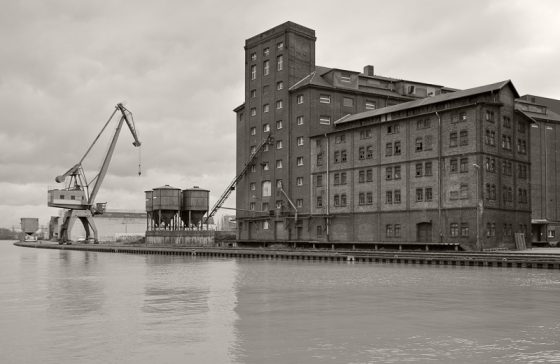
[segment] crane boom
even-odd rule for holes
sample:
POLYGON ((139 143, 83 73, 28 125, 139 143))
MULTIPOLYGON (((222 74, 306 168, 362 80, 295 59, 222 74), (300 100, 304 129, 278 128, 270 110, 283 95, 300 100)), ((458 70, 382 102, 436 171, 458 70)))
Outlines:
POLYGON ((209 219, 214 216, 218 209, 220 209, 227 199, 233 190, 235 190, 235 186, 247 171, 250 167, 253 162, 262 152, 265 148, 265 146, 273 143, 273 139, 270 135, 256 148, 255 152, 250 155, 249 159, 246 163, 241 171, 232 181, 227 187, 213 207, 207 215, 204 221, 207 225, 209 219))

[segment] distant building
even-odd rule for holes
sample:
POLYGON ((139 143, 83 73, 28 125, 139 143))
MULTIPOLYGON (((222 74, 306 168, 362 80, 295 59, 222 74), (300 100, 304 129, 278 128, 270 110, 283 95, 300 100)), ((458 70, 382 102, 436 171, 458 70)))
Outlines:
POLYGON ((235 215, 223 215, 220 221, 220 225, 218 226, 218 230, 223 231, 236 231, 237 228, 236 217, 235 215))
MULTIPOLYGON (((112 242, 124 237, 132 235, 139 235, 144 236, 146 231, 147 219, 147 213, 143 212, 116 210, 106 210, 103 214, 94 216, 94 220, 98 231, 99 242, 112 242)), ((52 239, 58 239, 62 218, 58 217, 51 217, 49 225, 49 237, 52 239)), ((70 233, 70 239, 76 241, 85 237, 85 230, 78 220, 74 224, 72 231, 70 233)))
POLYGON ((531 169, 532 232, 533 242, 547 242, 560 240, 560 150, 558 143, 560 139, 560 114, 553 109, 560 110, 560 101, 536 96, 526 95, 516 101, 516 108, 533 121, 530 129, 531 169))

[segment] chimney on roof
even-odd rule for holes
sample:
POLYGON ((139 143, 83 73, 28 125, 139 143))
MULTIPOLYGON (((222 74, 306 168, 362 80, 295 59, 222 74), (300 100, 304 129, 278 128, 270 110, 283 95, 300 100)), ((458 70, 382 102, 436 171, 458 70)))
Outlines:
POLYGON ((367 65, 365 66, 364 67, 364 72, 363 70, 364 75, 369 76, 374 76, 374 66, 372 65, 367 65))

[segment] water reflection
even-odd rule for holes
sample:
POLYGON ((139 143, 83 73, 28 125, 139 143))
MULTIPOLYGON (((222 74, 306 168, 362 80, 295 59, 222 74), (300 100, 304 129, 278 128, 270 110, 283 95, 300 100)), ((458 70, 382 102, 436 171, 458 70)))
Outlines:
POLYGON ((54 251, 0 246, 0 343, 2 362, 81 363, 117 362, 124 363, 347 363, 393 362, 526 363, 560 362, 560 276, 557 271, 455 267, 434 267, 397 265, 216 259, 54 251))

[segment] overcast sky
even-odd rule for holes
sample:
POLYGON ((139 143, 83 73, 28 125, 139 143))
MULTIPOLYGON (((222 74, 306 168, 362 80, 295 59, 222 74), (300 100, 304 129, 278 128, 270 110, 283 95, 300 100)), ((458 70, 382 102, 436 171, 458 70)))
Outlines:
MULTIPOLYGON (((97 201, 107 202, 110 209, 144 210, 144 191, 167 184, 184 189, 196 185, 211 190, 212 205, 235 175, 235 118, 232 110, 243 102, 244 40, 289 20, 314 29, 317 37, 316 60, 318 65, 361 71, 366 64, 374 64, 376 74, 421 81, 459 88, 468 88, 511 79, 521 95, 528 93, 560 99, 560 1, 330 1, 198 1, 168 0, 144 1, 2 0, 0 16, 0 227, 19 226, 20 217, 38 217, 42 225, 59 212, 46 206, 48 188, 58 186, 54 180, 79 160, 112 112, 116 103, 123 102, 133 113, 142 147, 142 176, 137 175, 139 155, 128 129, 123 129, 113 160, 97 201)), ((94 176, 108 145, 104 140, 84 165, 88 178, 94 176)), ((235 206, 233 195, 226 205, 235 206)))

